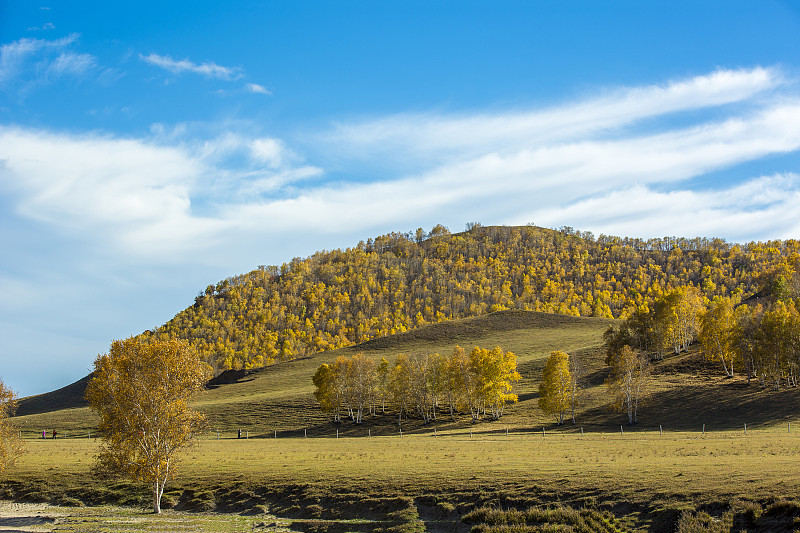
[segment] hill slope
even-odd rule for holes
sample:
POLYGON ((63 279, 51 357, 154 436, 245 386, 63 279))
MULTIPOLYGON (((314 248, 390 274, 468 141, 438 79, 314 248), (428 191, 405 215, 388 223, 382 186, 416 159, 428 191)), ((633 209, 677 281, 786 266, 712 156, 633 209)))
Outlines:
MULTIPOLYGON (((397 432, 397 420, 394 413, 366 418, 360 427, 346 421, 337 427, 321 412, 313 399, 311 377, 320 364, 360 352, 376 359, 385 357, 391 362, 398 353, 447 353, 457 344, 467 348, 474 346, 491 347, 499 345, 516 353, 522 378, 516 389, 520 397, 520 403, 509 407, 500 422, 479 424, 474 431, 498 431, 506 427, 535 431, 554 424, 538 408, 538 386, 545 361, 551 350, 561 349, 581 357, 588 368, 583 405, 577 419, 587 431, 618 429, 623 417, 609 410, 604 381, 607 371, 603 361, 602 333, 614 321, 606 319, 574 317, 522 311, 504 311, 478 317, 425 326, 413 331, 258 369, 225 372, 210 382, 208 391, 200 397, 197 406, 209 415, 209 429, 231 437, 240 427, 252 436, 295 435, 330 435, 338 429, 342 434, 392 434, 397 432)), ((779 425, 794 420, 800 406, 800 390, 764 391, 755 383, 749 386, 744 378, 725 379, 720 369, 702 360, 696 346, 688 354, 673 356, 655 364, 652 382, 652 394, 640 412, 641 427, 652 428, 662 424, 666 430, 695 430, 706 424, 708 430, 740 428, 745 421, 750 427, 779 425)), ((82 398, 79 382, 58 391, 22 400, 17 421, 33 436, 44 428, 83 434, 97 423, 88 407, 75 407, 82 398), (32 414, 43 406, 62 405, 61 409, 32 414)), ((440 431, 472 425, 467 415, 454 420, 440 416, 436 424, 440 431)), ((424 429, 418 420, 403 421, 403 432, 424 429)))

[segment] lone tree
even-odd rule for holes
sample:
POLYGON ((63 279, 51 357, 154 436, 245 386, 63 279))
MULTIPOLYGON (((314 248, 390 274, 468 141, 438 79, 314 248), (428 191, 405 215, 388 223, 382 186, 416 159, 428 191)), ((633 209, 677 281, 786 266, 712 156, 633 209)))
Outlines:
POLYGON ((13 466, 17 458, 23 452, 23 444, 16 431, 11 425, 7 419, 13 415, 16 408, 16 397, 13 391, 5 385, 0 378, 0 474, 5 473, 9 468, 13 466))
POLYGON ((570 401, 572 397, 572 378, 570 370, 569 355, 562 351, 553 351, 546 362, 543 372, 542 381, 539 387, 539 406, 545 413, 554 415, 558 424, 562 425, 566 411, 570 408, 570 401))
POLYGON ((611 367, 609 375, 605 381, 613 401, 612 406, 618 411, 627 413, 628 423, 630 425, 638 423, 638 412, 640 401, 647 392, 648 379, 650 374, 650 366, 649 357, 643 353, 635 351, 626 345, 621 348, 616 354, 611 354, 609 363, 611 367))
POLYGON ((153 509, 156 514, 161 512, 160 503, 165 484, 175 473, 176 452, 187 445, 204 423, 204 416, 190 408, 189 402, 203 388, 207 375, 207 368, 184 340, 144 340, 130 338, 123 341, 114 341, 108 354, 97 356, 94 375, 87 388, 87 400, 100 417, 99 428, 103 441, 95 471, 101 475, 122 475, 151 484, 153 489, 153 509))

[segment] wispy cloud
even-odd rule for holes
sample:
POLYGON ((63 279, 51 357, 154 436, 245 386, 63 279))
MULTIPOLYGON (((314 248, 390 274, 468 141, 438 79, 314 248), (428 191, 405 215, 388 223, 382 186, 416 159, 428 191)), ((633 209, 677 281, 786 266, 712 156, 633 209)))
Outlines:
POLYGON ((51 22, 47 22, 41 26, 29 27, 26 29, 29 31, 47 31, 55 29, 55 25, 51 22))
POLYGON ((152 259, 194 253, 190 260, 219 261, 227 257, 255 256, 252 239, 293 237, 313 232, 363 236, 367 232, 417 227, 429 220, 458 226, 467 220, 517 224, 531 221, 550 226, 567 225, 598 232, 639 235, 704 234, 744 240, 795 235, 800 228, 796 215, 800 208, 800 177, 790 172, 720 183, 704 179, 702 190, 696 183, 711 172, 800 150, 800 98, 791 82, 774 69, 723 71, 658 86, 627 88, 550 109, 468 115, 404 115, 347 124, 310 133, 304 141, 248 133, 257 127, 227 124, 212 135, 200 135, 191 125, 154 129, 153 137, 125 139, 99 135, 75 135, 15 128, 0 129, 0 187, 6 190, 19 216, 52 225, 53 230, 92 239, 134 256, 152 259), (361 163, 381 172, 366 172, 351 161, 357 152, 361 163), (327 135, 321 150, 303 149, 327 135), (411 171, 405 161, 416 160, 411 171))
POLYGON ((188 59, 176 60, 168 56, 152 53, 148 55, 139 54, 139 56, 142 61, 166 70, 174 74, 190 73, 202 75, 208 78, 226 80, 235 80, 240 79, 244 76, 240 67, 226 67, 218 65, 214 62, 194 63, 188 59))
POLYGON ((72 75, 79 76, 83 75, 96 66, 97 62, 95 57, 89 54, 61 53, 58 57, 49 64, 47 68, 47 74, 55 76, 72 75))
POLYGON ((73 50, 80 37, 76 32, 65 37, 53 40, 39 39, 22 39, 0 46, 0 89, 23 96, 35 88, 43 86, 65 77, 80 79, 89 76, 97 76, 98 80, 107 81, 113 78, 114 69, 103 68, 99 65, 96 57, 90 54, 77 52, 73 50))
POLYGON ((267 89, 263 86, 258 84, 253 83, 249 83, 245 85, 245 91, 256 94, 271 95, 272 93, 267 89))
POLYGON ((333 132, 325 132, 315 140, 325 143, 336 143, 347 149, 339 151, 343 157, 350 155, 357 159, 376 151, 400 153, 403 158, 409 151, 424 158, 461 157, 466 153, 499 151, 507 152, 538 145, 550 145, 582 139, 607 136, 619 137, 621 128, 646 120, 651 120, 671 114, 749 101, 782 85, 785 79, 777 69, 761 67, 747 70, 720 70, 710 74, 658 85, 612 89, 599 96, 594 96, 547 109, 523 110, 517 109, 504 112, 447 114, 427 113, 401 114, 374 119, 338 123, 333 132))
MULTIPOLYGON (((77 41, 80 36, 76 32, 60 39, 52 40, 23 38, 13 42, 0 45, 0 84, 9 82, 19 76, 26 66, 31 66, 31 59, 40 59, 36 56, 42 53, 46 56, 54 52, 58 53, 77 41)), ((47 62, 53 59, 46 57, 42 59, 47 62)))

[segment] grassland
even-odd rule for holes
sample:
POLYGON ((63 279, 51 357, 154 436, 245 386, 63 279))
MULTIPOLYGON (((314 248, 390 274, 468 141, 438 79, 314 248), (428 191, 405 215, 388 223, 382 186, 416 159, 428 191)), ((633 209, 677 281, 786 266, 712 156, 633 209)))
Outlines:
MULTIPOLYGON (((354 347, 253 371, 224 374, 196 403, 209 417, 209 429, 185 455, 180 475, 168 489, 167 500, 179 509, 197 511, 274 512, 296 530, 491 531, 534 531, 540 525, 512 520, 548 515, 553 506, 564 506, 566 520, 585 507, 587 521, 608 528, 672 531, 680 524, 684 531, 712 530, 721 524, 766 531, 793 528, 800 511, 794 499, 800 488, 800 472, 796 467, 800 443, 799 391, 765 391, 741 378, 727 379, 696 350, 655 364, 650 397, 640 412, 640 425, 620 431, 622 417, 607 407, 601 335, 612 321, 509 311, 478 318, 435 325, 354 347), (457 345, 502 346, 517 353, 522 379, 518 386, 519 400, 500 421, 473 423, 467 418, 442 417, 430 426, 411 420, 398 427, 394 414, 369 417, 364 424, 332 424, 313 402, 311 376, 320 363, 360 351, 372 357, 392 360, 397 353, 447 352, 457 345), (557 426, 537 408, 537 388, 546 357, 555 348, 582 356, 588 370, 584 399, 576 425, 557 426), (482 510, 520 511, 533 508, 545 510, 502 517, 482 510), (238 428, 252 438, 235 440, 238 428)), ((15 418, 28 439, 28 452, 2 487, 5 498, 87 504, 147 504, 147 489, 134 484, 91 480, 89 469, 98 444, 87 437, 96 423, 93 414, 73 394, 62 391, 58 401, 44 395, 31 404, 48 410, 15 418), (54 428, 70 438, 53 441, 34 438, 54 428), (55 409, 59 401, 70 408, 55 409)))
MULTIPOLYGON (((376 519, 375 501, 387 508, 383 518, 407 505, 415 522, 423 522, 437 509, 434 522, 458 522, 457 518, 476 508, 521 509, 551 505, 612 511, 623 527, 670 531, 683 509, 726 510, 737 501, 768 505, 799 493, 800 473, 796 467, 800 444, 800 433, 763 430, 703 433, 630 431, 624 434, 567 432, 478 434, 459 431, 430 433, 390 437, 333 438, 213 439, 201 440, 185 454, 179 478, 169 488, 168 497, 189 509, 250 511, 259 504, 281 516, 330 520, 376 519)), ((95 486, 88 473, 98 443, 93 439, 29 440, 29 450, 17 467, 9 496, 52 501, 108 503, 114 490, 95 486)), ((121 484, 129 503, 147 505, 146 489, 121 484)))

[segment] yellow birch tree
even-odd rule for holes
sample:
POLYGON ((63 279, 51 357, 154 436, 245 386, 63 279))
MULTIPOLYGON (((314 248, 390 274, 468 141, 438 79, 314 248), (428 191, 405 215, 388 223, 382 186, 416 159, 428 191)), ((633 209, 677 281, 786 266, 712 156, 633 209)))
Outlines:
POLYGON ((99 428, 103 442, 94 472, 103 475, 121 475, 150 484, 152 488, 154 513, 161 513, 160 503, 166 482, 175 475, 178 451, 189 444, 204 422, 204 416, 191 408, 189 403, 204 387, 208 368, 185 340, 144 340, 136 337, 125 340, 113 342, 108 354, 98 356, 94 364, 95 369, 86 393, 87 399, 100 418, 99 428))
POLYGON ((543 372, 542 381, 539 387, 539 406, 545 413, 554 415, 558 424, 562 424, 566 412, 569 408, 571 395, 571 374, 569 366, 569 355, 562 351, 553 351, 546 362, 543 372))

